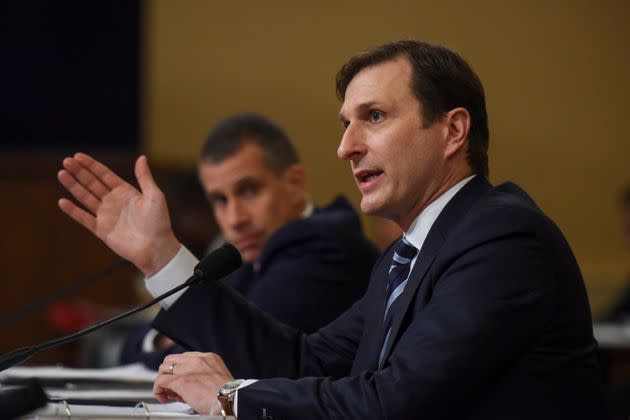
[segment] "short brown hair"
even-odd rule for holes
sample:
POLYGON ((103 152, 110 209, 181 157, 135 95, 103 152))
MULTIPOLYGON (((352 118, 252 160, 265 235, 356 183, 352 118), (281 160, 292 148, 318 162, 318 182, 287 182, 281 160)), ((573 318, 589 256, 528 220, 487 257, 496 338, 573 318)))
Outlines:
POLYGON ((488 158, 489 132, 484 90, 480 80, 468 63, 457 53, 445 47, 414 40, 402 40, 381 45, 352 57, 339 71, 336 78, 336 88, 338 97, 343 101, 347 87, 353 78, 363 69, 403 56, 408 59, 413 69, 411 90, 420 103, 424 117, 424 124, 429 125, 447 112, 457 107, 464 107, 471 115, 471 124, 468 141, 468 151, 467 160, 474 172, 488 176, 488 158))
POLYGON ((242 113, 230 116, 219 122, 209 134, 202 147, 200 155, 201 161, 211 163, 219 163, 239 152, 244 145, 251 143, 257 144, 262 149, 264 162, 277 176, 281 175, 288 167, 299 162, 298 154, 289 136, 281 127, 262 115, 251 113, 242 113))

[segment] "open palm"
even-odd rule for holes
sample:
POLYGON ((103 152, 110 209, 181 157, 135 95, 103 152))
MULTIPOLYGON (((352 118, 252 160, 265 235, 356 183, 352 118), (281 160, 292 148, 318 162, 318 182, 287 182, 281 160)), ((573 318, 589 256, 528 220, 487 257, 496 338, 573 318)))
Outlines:
POLYGON ((146 158, 142 156, 136 161, 135 172, 141 190, 139 191, 101 163, 87 155, 79 153, 73 157, 64 159, 63 164, 64 168, 58 174, 59 181, 74 197, 82 207, 66 199, 59 199, 59 206, 63 211, 98 237, 117 254, 133 263, 147 275, 154 274, 173 257, 179 248, 179 244, 172 231, 166 202, 164 196, 153 180, 146 158))

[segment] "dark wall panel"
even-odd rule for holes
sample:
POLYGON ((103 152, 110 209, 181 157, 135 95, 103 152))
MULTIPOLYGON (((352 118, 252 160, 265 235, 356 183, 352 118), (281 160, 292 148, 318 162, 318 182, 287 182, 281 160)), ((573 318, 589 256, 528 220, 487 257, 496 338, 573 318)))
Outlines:
POLYGON ((51 1, 43 0, 12 0, 4 2, 2 38, 0 44, 0 136, 2 149, 21 150, 36 148, 69 150, 82 149, 114 149, 137 150, 139 142, 139 91, 140 2, 131 0, 86 1, 74 0, 51 1))

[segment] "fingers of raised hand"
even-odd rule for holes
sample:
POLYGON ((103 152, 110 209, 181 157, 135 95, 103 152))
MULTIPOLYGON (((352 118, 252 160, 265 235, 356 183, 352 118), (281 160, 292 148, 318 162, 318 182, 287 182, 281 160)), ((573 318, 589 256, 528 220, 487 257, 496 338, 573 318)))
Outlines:
POLYGON ((144 193, 152 194, 157 193, 159 189, 156 184, 150 169, 148 163, 146 156, 142 155, 136 161, 135 167, 134 169, 135 175, 141 190, 144 193))
POLYGON ((79 202, 92 212, 96 212, 100 204, 101 200, 110 190, 106 185, 85 166, 75 158, 65 158, 63 161, 63 168, 57 175, 59 181, 79 202))
POLYGON ((69 216, 90 231, 96 234, 96 218, 91 214, 84 210, 80 208, 72 202, 66 199, 60 199, 58 202, 60 209, 69 216))
MULTIPOLYGON (((96 195, 82 184, 72 172, 65 169, 58 172, 58 179, 63 186, 76 198, 76 200, 93 213, 96 213, 101 202, 101 196, 96 195)), ((65 167, 65 160, 64 165, 65 167)))
POLYGON ((108 189, 112 189, 125 182, 124 180, 117 175, 105 165, 94 159, 90 156, 83 153, 78 153, 73 156, 75 161, 79 163, 101 182, 108 189))

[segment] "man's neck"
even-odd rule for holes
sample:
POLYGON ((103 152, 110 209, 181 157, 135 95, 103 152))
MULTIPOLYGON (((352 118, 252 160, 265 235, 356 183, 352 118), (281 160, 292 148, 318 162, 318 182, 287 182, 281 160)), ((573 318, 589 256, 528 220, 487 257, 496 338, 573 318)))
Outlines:
POLYGON ((422 211, 413 221, 410 226, 405 232, 405 236, 410 243, 420 250, 430 229, 448 203, 475 175, 472 175, 461 180, 452 186, 429 204, 422 211))
POLYGON ((403 216, 398 220, 392 220, 400 226, 403 231, 407 231, 416 218, 428 207, 441 196, 463 180, 475 174, 468 168, 457 171, 451 172, 445 176, 437 187, 433 188, 434 191, 427 197, 418 202, 413 210, 408 212, 407 215, 403 216))

